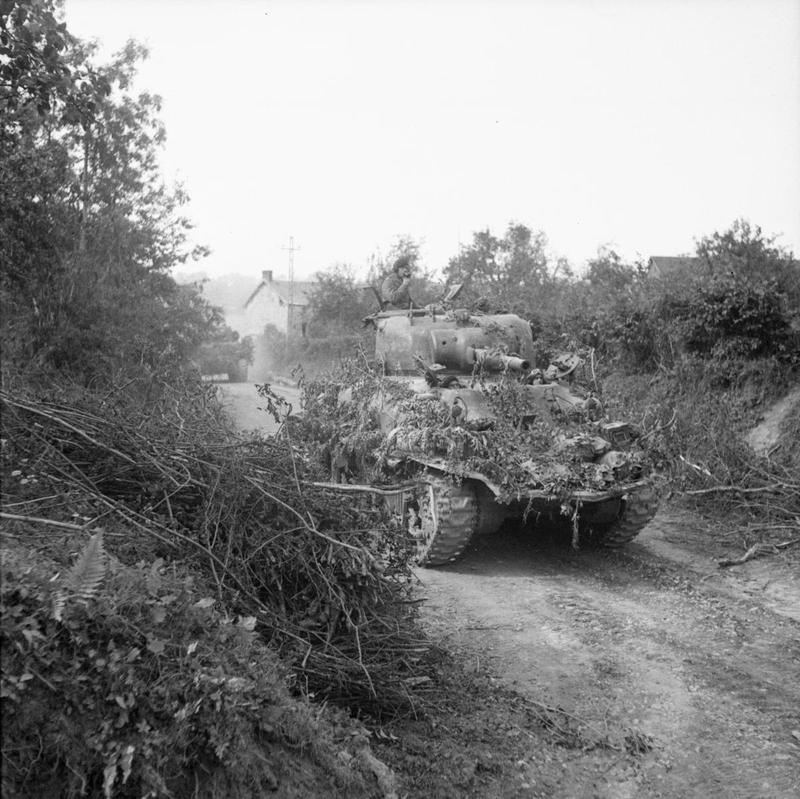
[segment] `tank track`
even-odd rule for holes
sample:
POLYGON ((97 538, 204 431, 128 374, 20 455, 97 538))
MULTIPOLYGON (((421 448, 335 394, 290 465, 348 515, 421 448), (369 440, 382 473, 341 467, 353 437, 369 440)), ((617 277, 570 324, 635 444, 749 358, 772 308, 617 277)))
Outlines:
POLYGON ((477 519, 475 527, 475 534, 481 535, 496 533, 510 514, 507 508, 496 503, 493 496, 485 489, 480 484, 476 485, 474 483, 475 487, 477 502, 477 519))
POLYGON ((466 482, 458 485, 444 478, 429 478, 420 485, 417 497, 419 510, 409 516, 409 532, 416 541, 417 549, 416 561, 421 566, 433 566, 444 565, 457 559, 467 546, 478 524, 478 502, 474 487, 466 482))
POLYGON ((629 496, 625 501, 625 506, 617 520, 607 526, 602 534, 601 542, 604 547, 611 548, 620 548, 635 538, 655 515, 658 507, 658 499, 656 494, 651 488, 646 488, 629 496))

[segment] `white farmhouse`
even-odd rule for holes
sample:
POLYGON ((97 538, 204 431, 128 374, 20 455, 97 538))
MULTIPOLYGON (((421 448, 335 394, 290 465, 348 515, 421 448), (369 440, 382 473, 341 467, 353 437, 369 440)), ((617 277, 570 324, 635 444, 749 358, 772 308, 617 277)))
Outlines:
POLYGON ((254 362, 248 373, 248 379, 265 379, 271 369, 271 355, 265 330, 269 325, 285 336, 288 343, 305 337, 308 320, 309 292, 314 284, 312 282, 281 280, 274 279, 272 270, 263 270, 261 282, 250 295, 244 305, 244 317, 241 323, 241 334, 252 336, 254 344, 254 362))
POLYGON ((272 325, 289 339, 306 336, 308 293, 313 286, 313 282, 274 280, 272 270, 264 270, 262 274, 262 280, 246 301, 244 307, 245 311, 242 334, 257 336, 263 334, 266 325, 272 325))

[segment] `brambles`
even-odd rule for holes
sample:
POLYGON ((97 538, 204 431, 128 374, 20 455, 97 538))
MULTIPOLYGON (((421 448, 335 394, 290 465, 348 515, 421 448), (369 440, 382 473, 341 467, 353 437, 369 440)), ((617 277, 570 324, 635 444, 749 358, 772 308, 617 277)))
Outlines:
POLYGON ((95 517, 128 525, 138 533, 122 542, 128 560, 163 556, 195 564, 215 580, 218 595, 260 619, 274 644, 295 652, 304 663, 313 688, 338 699, 336 684, 346 685, 348 699, 359 697, 367 704, 406 702, 401 686, 394 690, 386 686, 379 699, 370 681, 363 681, 364 664, 357 653, 365 630, 400 611, 406 564, 379 512, 366 505, 331 503, 326 496, 304 490, 306 465, 288 440, 277 438, 235 438, 220 419, 209 391, 179 395, 169 391, 143 413, 126 393, 102 397, 84 393, 68 406, 53 397, 49 402, 2 393, 4 431, 13 448, 5 456, 13 463, 22 458, 38 460, 41 479, 52 490, 72 492, 93 509, 95 517), (341 655, 345 673, 334 679, 326 671, 336 660, 341 655))
POLYGON ((313 750, 325 786, 349 777, 357 796, 363 777, 358 750, 365 743, 359 727, 340 719, 340 739, 329 725, 332 717, 290 700, 287 688, 363 715, 390 715, 413 706, 428 647, 410 627, 414 607, 407 602, 408 570, 405 550, 379 512, 367 504, 332 502, 326 493, 306 490, 306 464, 286 438, 236 437, 209 389, 196 385, 130 385, 105 394, 54 385, 30 393, 19 381, 1 395, 5 541, 3 676, 11 722, 4 724, 4 774, 16 774, 9 786, 23 793, 40 778, 32 769, 30 742, 42 735, 50 759, 40 779, 62 779, 77 795, 86 783, 95 794, 166 794, 201 768, 235 797, 246 783, 266 789, 283 774, 279 753, 298 743, 313 750), (53 709, 53 695, 64 696, 65 715, 53 709), (353 765, 343 769, 337 751, 349 751, 353 765))
POLYGON ((701 513, 727 518, 731 533, 748 541, 793 538, 800 512, 800 469, 796 443, 800 434, 797 406, 784 420, 775 444, 768 453, 755 453, 746 441, 746 435, 756 424, 764 408, 776 400, 796 379, 796 374, 771 358, 753 359, 732 372, 730 364, 715 364, 696 357, 684 358, 672 371, 658 375, 610 375, 605 378, 606 398, 611 407, 629 416, 638 417, 673 494, 701 513))
POLYGON ((45 555, 39 539, 34 550, 14 542, 4 548, 0 586, 2 609, 3 796, 144 796, 188 795, 200 781, 208 795, 249 796, 254 788, 267 792, 293 778, 292 769, 322 783, 326 793, 336 785, 343 794, 361 795, 369 779, 358 767, 345 769, 337 759, 340 752, 354 756, 367 742, 359 727, 335 712, 322 716, 310 706, 290 699, 285 668, 261 637, 255 618, 232 613, 214 595, 214 587, 183 567, 160 560, 126 566, 111 558, 103 588, 85 602, 69 602, 58 619, 51 613, 54 591, 51 579, 58 566, 45 555), (299 756, 297 746, 306 747, 307 756, 299 756))

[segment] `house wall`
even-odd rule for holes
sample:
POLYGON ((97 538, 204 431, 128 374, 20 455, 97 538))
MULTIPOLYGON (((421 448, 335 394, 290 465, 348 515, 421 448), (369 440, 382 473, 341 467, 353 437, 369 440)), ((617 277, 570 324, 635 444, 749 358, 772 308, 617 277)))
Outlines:
POLYGON ((265 328, 271 325, 291 342, 305 337, 309 309, 305 302, 303 284, 297 284, 295 297, 303 303, 289 303, 288 298, 286 281, 273 281, 271 271, 264 271, 261 285, 248 302, 243 312, 243 319, 240 329, 241 334, 252 336, 254 346, 253 363, 248 370, 247 381, 269 381, 279 368, 273 351, 274 340, 264 334, 265 328))
POLYGON ((289 308, 269 286, 265 285, 246 307, 245 312, 243 335, 260 336, 267 325, 272 324, 282 333, 287 334, 289 329, 289 308))

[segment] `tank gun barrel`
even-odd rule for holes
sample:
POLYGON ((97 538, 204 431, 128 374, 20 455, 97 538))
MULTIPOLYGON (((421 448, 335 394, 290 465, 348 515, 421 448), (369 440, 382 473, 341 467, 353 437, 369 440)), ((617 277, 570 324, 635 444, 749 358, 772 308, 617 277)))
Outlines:
POLYGON ((479 363, 486 369, 497 371, 508 369, 515 371, 528 371, 530 368, 530 361, 514 356, 510 356, 494 352, 486 348, 473 348, 474 360, 479 363))

